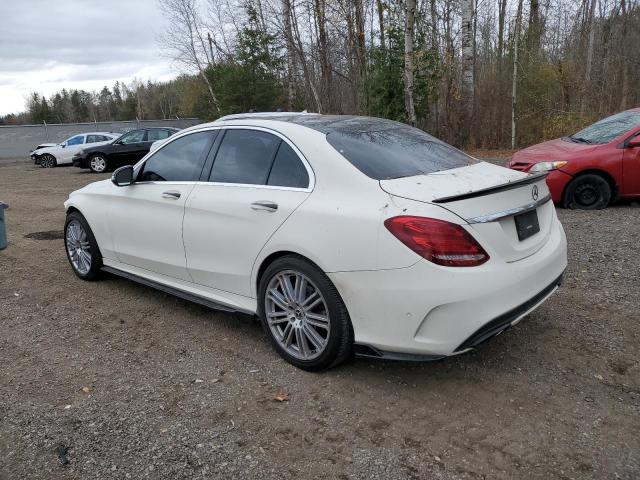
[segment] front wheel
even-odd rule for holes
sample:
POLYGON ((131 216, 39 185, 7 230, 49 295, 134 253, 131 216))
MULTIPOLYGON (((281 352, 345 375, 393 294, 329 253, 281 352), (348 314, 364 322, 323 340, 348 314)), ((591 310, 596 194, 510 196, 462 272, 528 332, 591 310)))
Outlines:
POLYGON ((577 177, 572 180, 567 187, 565 197, 565 206, 572 209, 594 210, 606 208, 610 201, 612 193, 610 184, 601 176, 596 174, 585 174, 577 177))
POLYGON ((40 159, 40 163, 41 167, 46 168, 53 168, 57 166, 57 161, 55 157, 53 155, 49 154, 43 154, 40 159))
POLYGON ((69 262, 75 274, 80 278, 84 280, 93 280, 98 277, 102 264, 102 256, 94 236, 84 216, 78 212, 74 211, 67 215, 64 234, 65 244, 65 248, 69 262))
POLYGON ((94 155, 90 157, 89 162, 89 166, 91 171, 95 173, 103 173, 108 170, 109 165, 106 156, 101 154, 97 154, 99 155, 94 155))
POLYGON ((322 370, 338 365, 351 356, 353 345, 353 331, 347 310, 338 292, 330 280, 319 268, 299 256, 286 256, 278 259, 268 266, 261 278, 259 288, 259 315, 264 328, 278 353, 288 362, 301 369, 312 371, 322 370))

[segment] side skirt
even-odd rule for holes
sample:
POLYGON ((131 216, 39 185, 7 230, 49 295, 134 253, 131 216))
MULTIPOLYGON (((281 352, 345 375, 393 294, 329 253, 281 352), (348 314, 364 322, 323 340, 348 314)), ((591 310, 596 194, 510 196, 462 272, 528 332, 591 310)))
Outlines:
POLYGON ((196 303, 215 310, 234 313, 240 313, 252 316, 256 315, 253 312, 217 302, 212 300, 159 283, 128 272, 125 272, 109 266, 103 266, 101 270, 127 279, 135 282, 175 296, 191 302, 196 303))

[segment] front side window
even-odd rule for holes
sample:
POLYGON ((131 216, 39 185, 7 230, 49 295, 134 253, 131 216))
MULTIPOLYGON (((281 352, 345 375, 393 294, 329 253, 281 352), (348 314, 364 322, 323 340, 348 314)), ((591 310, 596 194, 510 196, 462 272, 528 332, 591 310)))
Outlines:
POLYGON ((144 141, 145 134, 145 130, 134 130, 136 131, 129 132, 121 137, 120 143, 125 144, 139 143, 144 141))
POLYGON ((306 169, 298 156, 286 142, 282 141, 280 145, 277 153, 267 181, 267 185, 298 188, 307 188, 309 185, 309 177, 306 169))
POLYGON ((262 131, 238 129, 227 130, 216 155, 211 174, 209 180, 213 182, 241 184, 263 185, 266 183, 273 160, 281 140, 274 135, 262 131))
POLYGON ((208 131, 190 134, 177 139, 163 147, 151 156, 144 164, 141 171, 138 175, 138 181, 198 181, 201 173, 205 158, 204 151, 214 133, 208 131))
POLYGON ((598 144, 605 144, 611 141, 636 127, 640 126, 640 112, 627 111, 603 119, 567 138, 577 143, 598 144))
POLYGON ((68 139, 66 143, 68 146, 79 145, 84 143, 84 135, 77 135, 68 139))
POLYGON ((166 130, 162 130, 158 129, 159 130, 148 130, 147 135, 147 141, 152 142, 165 139, 169 137, 170 136, 170 132, 166 130))
POLYGON ((432 173, 465 166, 475 163, 475 159, 427 134, 419 129, 407 126, 395 126, 376 130, 364 131, 338 130, 328 133, 327 140, 337 151, 364 174, 374 179, 379 180, 412 176, 432 173))

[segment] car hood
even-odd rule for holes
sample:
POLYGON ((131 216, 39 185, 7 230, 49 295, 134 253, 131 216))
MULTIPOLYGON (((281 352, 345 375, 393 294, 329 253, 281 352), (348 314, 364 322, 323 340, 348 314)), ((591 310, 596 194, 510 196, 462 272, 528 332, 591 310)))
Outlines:
POLYGON ((549 141, 534 145, 519 151, 514 154, 511 163, 516 162, 536 163, 546 161, 556 161, 569 160, 574 158, 578 155, 584 154, 590 152, 599 146, 580 143, 576 143, 568 140, 558 139, 549 141))

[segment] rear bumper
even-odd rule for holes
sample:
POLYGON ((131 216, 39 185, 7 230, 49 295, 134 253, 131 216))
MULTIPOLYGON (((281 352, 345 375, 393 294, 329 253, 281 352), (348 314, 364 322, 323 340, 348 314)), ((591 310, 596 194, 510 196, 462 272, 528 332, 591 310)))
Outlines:
POLYGON ((545 245, 536 253, 524 259, 509 263, 498 260, 492 260, 479 267, 457 269, 438 266, 424 260, 408 268, 361 272, 337 272, 328 274, 338 289, 349 311, 357 344, 372 347, 370 351, 383 353, 383 358, 398 354, 402 357, 421 355, 431 359, 458 354, 478 344, 514 324, 546 300, 555 289, 567 264, 566 239, 561 224, 556 220, 553 231, 545 245))

